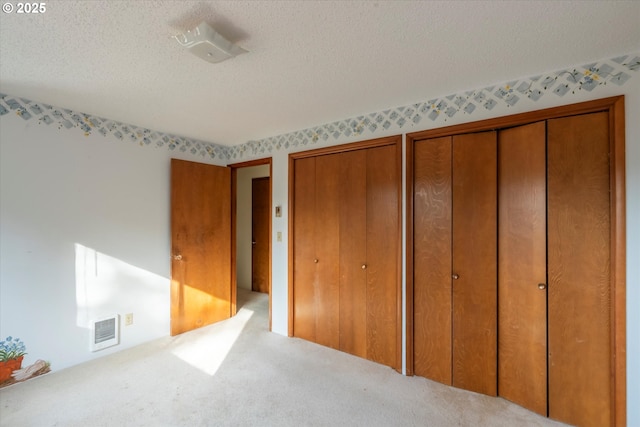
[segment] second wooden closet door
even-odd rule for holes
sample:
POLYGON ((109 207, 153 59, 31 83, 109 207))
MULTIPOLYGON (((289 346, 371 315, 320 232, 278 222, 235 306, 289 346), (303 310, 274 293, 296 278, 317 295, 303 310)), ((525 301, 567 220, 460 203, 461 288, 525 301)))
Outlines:
POLYGON ((610 261, 609 152, 608 117, 606 113, 593 113, 550 120, 499 131, 500 180, 499 219, 499 395, 541 414, 564 422, 586 426, 606 426, 611 421, 610 346, 610 261))
POLYGON ((500 300, 499 309, 499 338, 498 389, 501 396, 543 415, 547 415, 547 296, 546 292, 547 274, 546 205, 546 130, 545 121, 500 131, 499 136, 499 242, 498 291, 500 300))
POLYGON ((533 123, 523 125, 520 119, 496 131, 462 134, 433 138, 416 136, 413 148, 413 364, 415 374, 458 387, 505 398, 538 413, 574 425, 589 427, 623 424, 624 414, 617 399, 625 396, 617 379, 623 370, 615 360, 625 355, 616 329, 624 287, 612 272, 612 263, 620 269, 615 237, 620 238, 620 193, 616 167, 620 167, 620 148, 615 129, 616 116, 607 111, 597 111, 561 116, 556 111, 547 119, 536 115, 533 123), (498 189, 498 198, 492 196, 491 188, 498 189), (492 259, 497 242, 497 259, 492 259))
POLYGON ((613 398, 611 335, 611 244, 609 115, 605 112, 548 120, 548 310, 549 416, 564 422, 584 426, 606 426, 612 424, 613 398))
POLYGON ((497 188, 496 137, 495 131, 418 141, 415 150, 415 171, 414 226, 415 256, 414 276, 415 358, 414 367, 416 374, 458 387, 490 395, 496 395, 497 308, 496 271, 497 252, 496 245, 497 188))

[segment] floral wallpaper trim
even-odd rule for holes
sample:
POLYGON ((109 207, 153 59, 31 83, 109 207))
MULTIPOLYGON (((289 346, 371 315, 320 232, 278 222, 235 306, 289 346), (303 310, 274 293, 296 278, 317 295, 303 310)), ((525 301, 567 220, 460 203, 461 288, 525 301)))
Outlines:
POLYGON ((373 136, 376 132, 385 131, 391 127, 400 129, 413 127, 426 122, 444 122, 458 115, 471 115, 483 110, 491 110, 500 105, 510 107, 523 102, 536 102, 545 96, 563 97, 583 91, 591 92, 604 85, 612 85, 622 86, 636 73, 640 70, 640 56, 636 54, 629 54, 576 67, 522 79, 433 99, 423 102, 359 116, 298 131, 249 142, 239 146, 231 147, 229 151, 230 159, 236 160, 244 157, 266 155, 276 150, 296 148, 346 137, 356 137, 366 132, 373 136))
POLYGON ((171 151, 187 152, 195 156, 206 157, 212 159, 229 159, 228 147, 184 137, 177 136, 86 114, 41 103, 0 93, 0 116, 7 114, 12 111, 25 120, 37 119, 39 124, 53 125, 60 129, 78 129, 83 132, 86 137, 96 133, 105 136, 111 134, 120 140, 127 141, 143 146, 149 146, 164 147, 171 151))
POLYGON ((459 115, 472 115, 480 111, 490 111, 497 106, 511 107, 522 102, 534 103, 546 96, 563 97, 583 91, 591 92, 605 85, 622 86, 640 71, 640 54, 628 54, 583 65, 474 90, 466 91, 410 105, 402 106, 321 125, 315 127, 244 143, 238 146, 229 147, 160 132, 36 102, 0 93, 0 117, 13 111, 25 120, 37 119, 40 124, 55 125, 60 129, 79 129, 87 136, 97 133, 106 136, 110 134, 119 139, 145 146, 163 147, 172 151, 187 152, 195 156, 235 161, 249 157, 265 155, 275 151, 297 148, 346 137, 357 137, 367 132, 371 135, 393 128, 400 129, 414 127, 422 123, 435 123, 442 122, 459 115))

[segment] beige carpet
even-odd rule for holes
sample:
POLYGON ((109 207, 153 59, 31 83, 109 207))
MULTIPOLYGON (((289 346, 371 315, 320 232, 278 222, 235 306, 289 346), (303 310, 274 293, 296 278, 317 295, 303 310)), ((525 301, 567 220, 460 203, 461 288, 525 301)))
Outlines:
POLYGON ((298 339, 285 337, 268 332, 267 295, 240 291, 238 297, 239 315, 226 321, 175 337, 168 337, 67 369, 52 373, 0 390, 0 425, 9 426, 351 426, 563 426, 506 401, 452 388, 417 377, 405 377, 387 367, 298 339))

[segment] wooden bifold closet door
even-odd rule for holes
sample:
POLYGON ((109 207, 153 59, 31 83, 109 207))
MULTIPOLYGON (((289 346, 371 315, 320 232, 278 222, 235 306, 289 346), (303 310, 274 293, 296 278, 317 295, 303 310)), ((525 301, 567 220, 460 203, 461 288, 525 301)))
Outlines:
POLYGON ((599 426, 607 425, 611 420, 610 347, 610 253, 609 156, 608 114, 601 112, 551 120, 501 131, 499 145, 500 168, 499 271, 499 394, 538 413, 573 424, 599 426))
POLYGON ((354 149, 349 147, 343 151, 338 147, 336 152, 305 153, 294 155, 290 161, 293 166, 293 234, 292 316, 290 333, 295 336, 400 369, 400 324, 399 249, 400 189, 399 138, 393 138, 381 144, 354 149))
POLYGON ((421 320, 415 323, 416 333, 421 339, 415 340, 415 373, 454 386, 490 395, 496 395, 496 341, 497 337, 496 292, 496 203, 497 199, 496 138, 494 131, 420 141, 415 148, 415 181, 414 214, 416 242, 414 280, 414 316, 421 320))
POLYGON ((498 233, 499 258, 498 267, 499 320, 498 361, 498 388, 500 396, 528 408, 542 415, 547 415, 547 295, 546 190, 546 126, 545 121, 500 131, 498 145, 499 169, 499 210, 498 233))
POLYGON ((616 393, 624 395, 611 373, 621 371, 615 364, 620 337, 614 334, 615 305, 612 270, 614 249, 612 233, 621 226, 612 221, 611 193, 614 186, 611 159, 616 157, 611 144, 610 111, 598 111, 546 119, 488 132, 477 132, 414 140, 412 152, 413 272, 413 373, 444 383, 489 395, 497 395, 553 419, 580 426, 606 426, 620 423, 625 414, 616 414, 616 393))
POLYGON ((548 120, 548 279, 548 335, 549 417, 569 423, 584 426, 605 426, 611 424, 613 407, 611 309, 611 248, 609 116, 605 112, 548 120))

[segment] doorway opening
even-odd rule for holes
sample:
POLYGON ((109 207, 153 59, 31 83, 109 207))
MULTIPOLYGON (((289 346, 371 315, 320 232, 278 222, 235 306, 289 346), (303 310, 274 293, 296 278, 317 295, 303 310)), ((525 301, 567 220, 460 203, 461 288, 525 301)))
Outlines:
POLYGON ((271 205, 272 193, 271 172, 272 158, 258 160, 230 165, 232 178, 232 290, 235 294, 238 307, 234 306, 234 313, 245 298, 237 298, 241 294, 256 292, 268 294, 269 314, 269 331, 271 329, 271 259, 272 209, 271 205))

